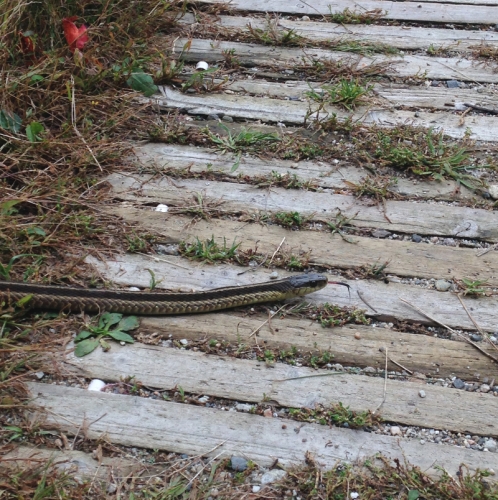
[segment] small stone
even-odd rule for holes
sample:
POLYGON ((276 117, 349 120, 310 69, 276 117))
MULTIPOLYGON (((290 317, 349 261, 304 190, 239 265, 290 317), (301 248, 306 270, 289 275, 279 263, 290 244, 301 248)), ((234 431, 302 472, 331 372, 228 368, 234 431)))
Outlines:
POLYGON ((140 288, 133 286, 131 287, 130 288, 129 286, 128 291, 140 291, 140 288))
POLYGON ((351 492, 350 494, 350 498, 353 500, 355 500, 359 498, 359 493, 357 492, 351 492))
POLYGON ((38 371, 40 372, 36 372, 35 375, 38 379, 42 379, 45 375, 43 371, 38 371))
POLYGON ((248 466, 248 462, 245 458, 236 456, 232 456, 231 458, 231 462, 230 467, 234 470, 238 471, 242 471, 246 470, 248 466))
POLYGON ((456 241, 452 238, 445 238, 443 241, 443 245, 455 247, 456 245, 456 241))
POLYGON ((390 431, 391 435, 396 436, 401 436, 402 434, 400 427, 396 426, 392 426, 390 429, 390 431))
POLYGON ((420 243, 422 241, 422 237, 421 236, 417 234, 413 234, 412 237, 412 241, 418 243, 420 243))
POLYGON ((261 478, 261 484, 269 484, 278 481, 282 480, 286 475, 285 471, 280 469, 276 469, 266 472, 261 478))
POLYGON ((163 255, 179 255, 179 245, 171 244, 167 245, 157 245, 156 248, 157 253, 163 255))
POLYGON ((331 365, 331 368, 337 371, 343 371, 344 369, 342 365, 338 363, 331 365))
POLYGON ((261 487, 257 485, 254 485, 252 488, 252 492, 254 493, 258 493, 261 489, 261 487))
POLYGON ((483 384, 480 386, 480 390, 482 393, 486 393, 490 391, 490 386, 487 384, 483 384))
POLYGON ((361 334, 359 332, 355 332, 354 337, 354 338, 358 340, 361 339, 361 334))
POLYGON ((109 494, 114 494, 117 490, 117 485, 113 483, 111 483, 108 485, 107 492, 109 494))
POLYGON ((419 393, 420 398, 425 398, 426 396, 426 394, 424 390, 420 390, 419 393))
POLYGON ((90 383, 87 389, 90 391, 101 391, 106 385, 107 384, 103 381, 98 379, 93 379, 90 383))
POLYGON ((436 290, 443 292, 447 291, 450 289, 451 285, 451 283, 445 280, 440 279, 442 280, 437 280, 435 284, 436 290))
POLYGON ((180 342, 181 345, 186 346, 189 344, 188 340, 186 339, 181 339, 180 342))
POLYGON ((364 373, 376 373, 377 370, 375 368, 371 367, 367 367, 364 369, 364 373))
POLYGON ((431 82, 431 86, 434 87, 435 87, 439 86, 440 82, 436 80, 434 80, 431 82))
POLYGON ((209 400, 209 396, 204 395, 204 396, 198 398, 198 401, 201 403, 207 403, 209 400))
POLYGON ((465 387, 465 383, 460 379, 459 378, 455 378, 452 383, 453 386, 458 389, 462 389, 465 387))
POLYGON ((470 339, 475 342, 479 342, 482 341, 482 336, 478 334, 470 334, 470 339))
POLYGON ((265 410, 264 411, 263 413, 264 417, 270 418, 273 418, 273 413, 271 409, 269 408, 265 410))
POLYGON ((496 452, 497 450, 497 444, 495 440, 493 439, 489 439, 485 441, 483 446, 489 451, 492 452, 496 452))
POLYGON ((386 230, 381 229, 377 229, 372 232, 372 236, 376 238, 386 238, 392 234, 392 233, 386 230))
POLYGON ((226 122, 233 122, 233 118, 232 117, 228 115, 224 115, 222 118, 223 121, 226 122))
POLYGON ((458 88, 460 87, 460 83, 458 81, 454 80, 450 80, 448 81, 447 82, 447 87, 450 88, 458 88))
POLYGON ((420 444, 423 445, 425 444, 425 440, 421 439, 423 440, 420 440, 420 444))
POLYGON ((207 118, 208 120, 212 120, 217 121, 219 120, 219 116, 215 114, 209 114, 207 118))
POLYGON ((304 21, 310 21, 310 17, 306 15, 305 15, 301 17, 301 20, 304 21))
POLYGON ((272 272, 269 276, 270 279, 277 279, 279 276, 278 272, 274 271, 275 272, 272 272))
POLYGON ((253 406, 249 404, 245 403, 238 403, 235 407, 236 410, 239 411, 246 412, 250 412, 253 408, 253 406))
POLYGON ((490 195, 493 199, 498 200, 498 184, 492 184, 488 186, 488 191, 490 195))
POLYGON ((169 347, 169 348, 173 347, 173 341, 171 340, 164 340, 166 341, 162 341, 161 344, 164 347, 169 347))

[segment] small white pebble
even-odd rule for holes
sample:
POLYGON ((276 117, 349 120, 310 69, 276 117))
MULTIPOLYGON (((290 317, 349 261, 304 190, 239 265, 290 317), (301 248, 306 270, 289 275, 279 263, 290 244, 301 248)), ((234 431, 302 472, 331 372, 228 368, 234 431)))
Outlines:
POLYGON ((279 275, 278 276, 278 272, 275 271, 273 272, 269 275, 270 280, 271 279, 277 279, 279 275))
POLYGON ((187 339, 181 339, 180 342, 183 346, 187 346, 189 342, 188 341, 187 339))
POLYGON ((133 286, 131 287, 129 287, 128 290, 131 291, 140 291, 140 288, 133 286))
POLYGON ((93 379, 90 383, 88 387, 88 390, 93 391, 101 391, 106 385, 107 384, 103 381, 98 379, 93 379))
POLYGON ((355 500, 359 498, 359 493, 355 492, 351 492, 350 494, 350 498, 353 500, 355 500))
POLYGON ((425 398, 426 396, 426 394, 424 390, 420 390, 419 392, 419 396, 422 398, 425 398))
POLYGON ((254 485, 252 488, 252 492, 254 493, 258 493, 261 489, 261 487, 257 485, 254 485))
POLYGON ((155 209, 155 211, 160 212, 168 212, 169 207, 167 205, 163 204, 158 204, 155 209))

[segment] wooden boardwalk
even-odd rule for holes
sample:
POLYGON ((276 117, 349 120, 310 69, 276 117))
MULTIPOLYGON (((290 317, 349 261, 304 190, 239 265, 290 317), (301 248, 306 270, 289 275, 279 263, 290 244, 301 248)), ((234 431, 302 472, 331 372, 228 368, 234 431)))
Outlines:
MULTIPOLYGON (((243 154, 237 172, 232 172, 234 157, 185 143, 135 145, 134 167, 108 176, 110 203, 100 209, 120 216, 132 226, 154 233, 161 245, 209 239, 240 243, 240 250, 255 249, 264 256, 280 251, 309 253, 310 266, 353 274, 362 266, 388 262, 386 282, 361 277, 344 279, 351 287, 351 296, 344 289, 330 286, 308 297, 315 306, 327 303, 363 309, 371 320, 412 325, 436 325, 404 301, 411 303, 457 332, 450 338, 394 330, 388 325, 349 325, 328 330, 306 318, 274 318, 269 326, 266 314, 232 311, 194 316, 142 318, 139 335, 192 342, 202 340, 313 353, 331 352, 334 362, 350 367, 384 369, 387 354, 388 371, 406 371, 402 380, 371 377, 342 371, 329 377, 330 370, 276 363, 270 367, 262 361, 138 343, 76 358, 70 348, 49 360, 62 374, 115 383, 130 375, 153 390, 174 390, 179 387, 192 395, 285 408, 302 408, 341 403, 356 411, 377 410, 389 423, 498 438, 498 399, 493 392, 469 392, 427 383, 428 379, 457 377, 476 384, 498 382, 498 351, 484 340, 473 345, 462 340, 478 324, 485 334, 498 329, 498 301, 495 296, 462 299, 472 319, 454 292, 423 287, 407 280, 483 280, 498 288, 498 254, 495 249, 481 256, 473 245, 498 243, 497 215, 489 203, 451 180, 435 182, 401 178, 393 190, 399 196, 381 205, 353 195, 349 188, 370 174, 362 165, 341 162, 275 160, 243 154), (273 174, 295 173, 302 181, 314 181, 315 191, 279 188, 261 189, 254 180, 273 174), (298 231, 254 222, 279 212, 300 212, 315 225, 298 231), (180 213, 198 195, 217 206, 217 217, 205 220, 180 213), (322 229, 340 213, 360 234, 350 236, 353 243, 322 229), (411 236, 454 240, 456 246, 411 241, 411 236), (377 230, 390 231, 396 238, 380 239, 373 236, 377 230), (155 211, 158 204, 168 205, 168 212, 155 211), (203 177, 208 167, 217 177, 203 177)), ((498 51, 498 34, 486 27, 498 23, 498 0, 473 0, 394 2, 371 0, 354 4, 360 11, 380 10, 382 20, 410 21, 421 26, 365 24, 345 25, 326 22, 330 1, 232 0, 230 15, 195 17, 189 13, 180 21, 186 32, 173 40, 165 36, 163 45, 190 64, 203 60, 213 65, 223 60, 223 51, 234 50, 242 68, 220 91, 212 93, 184 93, 168 85, 150 99, 155 113, 178 112, 190 119, 203 120, 214 114, 232 117, 224 124, 234 128, 233 120, 289 135, 305 129, 318 105, 310 103, 305 92, 322 87, 323 81, 300 81, 291 69, 302 60, 352 62, 363 68, 383 63, 385 79, 374 84, 374 100, 352 112, 329 105, 319 113, 387 129, 406 124, 442 130, 456 141, 467 136, 495 148, 498 142, 497 117, 491 114, 460 111, 462 102, 497 111, 498 95, 488 84, 498 84, 496 65, 474 58, 475 46, 486 44, 498 51), (248 27, 265 28, 264 13, 279 13, 278 29, 295 31, 316 46, 286 48, 229 39, 248 27), (384 43, 405 52, 397 55, 374 54, 367 56, 331 50, 322 45, 332 38, 357 42, 384 43), (466 82, 461 88, 431 87, 431 80, 466 82), (426 51, 431 47, 448 49, 448 56, 429 56, 426 51), (452 29, 453 24, 468 25, 468 29, 452 29)), ((470 468, 498 468, 498 453, 353 430, 134 396, 90 392, 84 389, 30 382, 33 408, 48 408, 47 421, 67 433, 77 433, 84 426, 86 436, 128 446, 161 449, 192 455, 205 453, 244 456, 262 465, 303 463, 309 451, 324 468, 380 453, 404 460, 433 472, 440 466, 454 476, 462 462, 470 468)), ((272 269, 202 264, 174 255, 128 255, 106 259, 86 258, 96 273, 114 285, 148 287, 153 271, 159 288, 194 290, 267 281, 272 269)), ((335 12, 351 7, 351 1, 334 1, 335 12)), ((219 0, 203 0, 201 4, 216 6, 219 0)), ((293 273, 278 270, 282 277, 293 273)))

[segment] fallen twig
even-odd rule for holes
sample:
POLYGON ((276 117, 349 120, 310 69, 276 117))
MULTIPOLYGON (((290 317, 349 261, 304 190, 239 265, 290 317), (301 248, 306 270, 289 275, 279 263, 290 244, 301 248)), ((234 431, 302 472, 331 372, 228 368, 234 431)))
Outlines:
POLYGON ((473 346, 483 354, 498 364, 498 359, 493 356, 485 351, 469 339, 463 335, 441 322, 421 310, 421 309, 404 299, 400 298, 400 300, 408 305, 427 318, 445 328, 465 341, 473 346))
POLYGON ((377 408, 372 412, 372 415, 375 415, 382 406, 384 403, 386 399, 387 389, 387 379, 388 373, 387 369, 388 359, 388 348, 386 347, 380 349, 381 353, 383 350, 385 353, 385 372, 384 385, 383 398, 381 402, 377 408))
POLYGON ((284 236, 282 240, 273 254, 268 265, 269 266, 270 266, 274 258, 280 249, 284 242, 286 238, 284 236))

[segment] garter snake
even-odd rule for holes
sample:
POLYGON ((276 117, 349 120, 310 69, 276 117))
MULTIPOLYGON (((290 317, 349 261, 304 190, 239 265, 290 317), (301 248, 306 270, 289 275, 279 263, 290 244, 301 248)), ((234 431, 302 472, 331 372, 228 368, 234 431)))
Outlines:
POLYGON ((26 297, 26 306, 33 309, 98 312, 116 312, 126 314, 152 315, 187 314, 208 312, 263 302, 279 301, 308 294, 327 286, 327 276, 312 273, 292 276, 281 280, 240 286, 233 286, 197 292, 143 292, 96 289, 88 289, 27 283, 0 281, 0 302, 14 303, 26 297))

